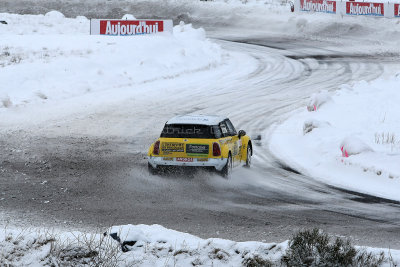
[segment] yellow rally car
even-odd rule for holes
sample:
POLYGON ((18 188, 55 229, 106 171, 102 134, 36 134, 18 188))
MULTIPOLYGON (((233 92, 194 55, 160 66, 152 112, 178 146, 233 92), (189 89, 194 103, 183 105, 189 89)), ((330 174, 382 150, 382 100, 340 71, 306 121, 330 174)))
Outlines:
POLYGON ((150 147, 148 153, 148 166, 150 173, 155 174, 160 166, 182 166, 205 167, 213 167, 224 176, 229 176, 231 171, 234 166, 243 165, 250 167, 251 163, 251 158, 253 151, 252 143, 249 136, 247 136, 245 131, 241 130, 237 133, 229 118, 218 116, 192 115, 184 115, 171 118, 165 125, 160 136, 150 147))

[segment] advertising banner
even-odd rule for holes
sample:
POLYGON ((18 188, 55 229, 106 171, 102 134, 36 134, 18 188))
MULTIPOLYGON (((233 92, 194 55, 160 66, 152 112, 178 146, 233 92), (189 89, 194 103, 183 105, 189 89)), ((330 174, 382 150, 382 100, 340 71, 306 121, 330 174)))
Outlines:
POLYGON ((394 16, 396 17, 400 17, 400 4, 394 4, 394 16))
POLYGON ((346 2, 346 14, 349 15, 358 15, 379 16, 383 16, 385 15, 384 10, 384 4, 382 3, 359 2, 358 2, 346 2))
POLYGON ((316 0, 300 0, 300 10, 303 11, 309 11, 320 12, 336 14, 336 1, 316 0))
POLYGON ((99 35, 122 36, 128 36, 148 34, 154 34, 164 32, 168 32, 172 33, 173 27, 172 20, 121 20, 99 19, 91 19, 90 28, 90 35, 99 35))

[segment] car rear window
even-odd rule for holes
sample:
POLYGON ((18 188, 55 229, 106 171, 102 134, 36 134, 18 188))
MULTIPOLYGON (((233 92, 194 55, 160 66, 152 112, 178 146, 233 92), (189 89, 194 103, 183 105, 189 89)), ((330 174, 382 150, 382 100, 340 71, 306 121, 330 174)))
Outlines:
POLYGON ((216 139, 221 138, 221 131, 219 126, 215 126, 191 124, 166 124, 160 136, 166 138, 188 138, 211 139, 216 139))

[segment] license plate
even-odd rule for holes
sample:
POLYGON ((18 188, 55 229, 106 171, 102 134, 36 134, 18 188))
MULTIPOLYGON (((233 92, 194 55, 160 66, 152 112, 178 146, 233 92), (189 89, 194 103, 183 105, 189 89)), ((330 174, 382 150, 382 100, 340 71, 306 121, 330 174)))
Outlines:
POLYGON ((182 162, 193 162, 193 158, 183 158, 179 157, 175 159, 177 160, 175 161, 182 162))

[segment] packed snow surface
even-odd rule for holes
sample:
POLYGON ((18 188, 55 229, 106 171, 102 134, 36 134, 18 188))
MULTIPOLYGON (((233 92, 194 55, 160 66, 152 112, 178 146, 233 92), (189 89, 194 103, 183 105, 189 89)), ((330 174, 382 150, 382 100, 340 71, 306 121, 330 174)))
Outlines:
MULTIPOLYGON (((17 266, 94 266, 226 266, 245 266, 253 260, 270 262, 280 266, 280 261, 288 247, 288 240, 281 243, 268 243, 251 241, 247 242, 238 242, 216 238, 204 239, 188 234, 165 228, 159 225, 125 225, 112 227, 103 234, 52 231, 40 229, 29 229, 23 230, 6 228, 0 232, 0 259, 3 264, 17 266), (125 244, 126 252, 122 253, 121 244, 125 244), (109 237, 114 234, 114 238, 109 237)), ((397 263, 400 258, 400 251, 374 248, 359 248, 377 255, 383 250, 387 258, 391 254, 393 263, 397 263)), ((389 266, 390 262, 386 262, 383 266, 389 266)))
POLYGON ((324 92, 312 96, 308 106, 294 114, 286 121, 277 127, 272 135, 270 146, 272 150, 280 159, 299 171, 335 186, 343 187, 356 191, 396 200, 400 200, 400 116, 398 103, 400 102, 400 74, 388 79, 378 79, 371 82, 358 82, 354 86, 344 85, 340 89, 329 96, 324 92))

